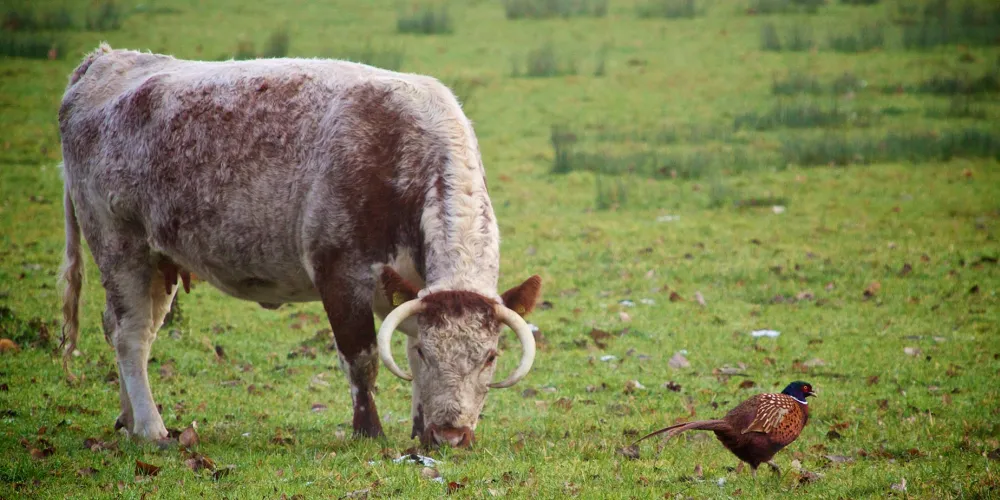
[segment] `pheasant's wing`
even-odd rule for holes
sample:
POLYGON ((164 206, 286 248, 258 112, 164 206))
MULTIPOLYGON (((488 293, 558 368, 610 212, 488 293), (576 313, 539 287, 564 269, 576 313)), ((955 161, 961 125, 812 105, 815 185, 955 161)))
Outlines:
POLYGON ((794 399, 784 394, 762 394, 754 398, 756 403, 756 409, 753 419, 747 427, 742 430, 743 435, 750 432, 759 432, 767 434, 778 428, 789 413, 796 409, 796 403, 794 399))

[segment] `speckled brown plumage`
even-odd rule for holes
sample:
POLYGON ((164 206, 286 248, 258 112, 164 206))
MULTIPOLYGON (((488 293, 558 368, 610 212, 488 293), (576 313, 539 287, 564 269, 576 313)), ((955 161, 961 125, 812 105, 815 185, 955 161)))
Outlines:
POLYGON ((738 469, 742 469, 743 462, 749 464, 755 473, 760 463, 767 463, 777 471, 777 465, 770 461, 776 453, 797 439, 808 421, 809 415, 807 397, 815 395, 811 385, 804 382, 792 382, 781 394, 758 394, 744 401, 726 414, 725 418, 678 424, 661 429, 640 438, 636 443, 652 436, 667 432, 668 439, 688 430, 712 430, 721 443, 742 461, 738 469))

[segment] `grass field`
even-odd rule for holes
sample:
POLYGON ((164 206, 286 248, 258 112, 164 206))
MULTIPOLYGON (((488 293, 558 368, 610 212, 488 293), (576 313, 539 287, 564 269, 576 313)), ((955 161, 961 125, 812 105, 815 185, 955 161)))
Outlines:
MULTIPOLYGON (((731 0, 508 0, 432 3, 166 0, 106 2, 5 1, 0 63, 0 338, 0 389, 0 498, 195 496, 239 498, 390 497, 633 497, 1000 498, 1000 269, 1000 10, 986 2, 731 0), (345 57, 437 77, 456 90, 476 128, 502 233, 502 291, 536 272, 543 277, 543 304, 530 318, 544 337, 533 372, 513 389, 491 391, 472 450, 432 450, 437 472, 393 460, 410 448, 409 385, 382 370, 377 397, 387 436, 379 441, 352 439, 349 392, 330 345, 321 304, 286 305, 275 312, 229 298, 202 282, 180 300, 181 315, 159 333, 150 369, 153 392, 168 428, 183 429, 197 421, 197 452, 215 462, 215 473, 181 450, 134 443, 111 430, 118 408, 114 358, 99 328, 104 291, 89 257, 77 371, 86 377, 77 388, 65 384, 59 361, 59 269, 63 244, 57 108, 70 70, 103 39, 116 48, 145 49, 191 59, 268 56, 345 57), (809 424, 799 439, 776 457, 784 474, 734 475, 736 460, 708 434, 643 443, 638 458, 623 450, 636 436, 678 420, 720 416, 744 398, 801 379, 817 387, 809 424), (161 468, 156 476, 137 471, 137 460, 161 468), (778 338, 753 338, 751 330, 779 330, 778 338), (679 351, 689 366, 669 366, 679 351)), ((517 364, 516 348, 501 356, 501 372, 517 364)))

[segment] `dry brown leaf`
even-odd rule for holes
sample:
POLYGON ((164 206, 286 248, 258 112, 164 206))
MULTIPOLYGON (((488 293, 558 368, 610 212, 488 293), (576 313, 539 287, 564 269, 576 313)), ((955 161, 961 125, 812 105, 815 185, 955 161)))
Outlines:
POLYGON ((673 302, 683 301, 684 299, 675 291, 671 291, 669 298, 670 301, 673 302))
POLYGON ((873 281, 864 289, 863 296, 867 299, 874 297, 878 293, 881 288, 881 284, 877 281, 873 281))
POLYGON ((573 405, 572 399, 565 397, 561 397, 555 402, 554 406, 567 411, 571 409, 573 405))
POLYGON ((891 489, 896 491, 900 491, 904 492, 907 491, 907 483, 905 478, 901 478, 901 482, 899 483, 895 483, 891 485, 891 489))
POLYGON ((421 476, 425 479, 435 479, 440 477, 439 473, 436 469, 429 467, 424 467, 421 472, 421 476))
POLYGON ((748 389, 752 388, 756 386, 755 382, 751 380, 744 380, 744 381, 740 383, 739 388, 742 389, 748 389))
POLYGON ((138 476, 155 476, 160 472, 160 467, 150 464, 146 463, 136 460, 135 465, 135 474, 138 476))
POLYGON ((191 448, 197 445, 199 441, 199 438, 195 428, 196 423, 192 422, 192 425, 182 431, 178 439, 180 445, 186 448, 191 448))
POLYGON ((846 463, 853 462, 854 458, 842 455, 825 455, 825 458, 834 463, 846 463))
POLYGON ((7 352, 15 353, 19 352, 20 349, 18 345, 10 339, 2 338, 0 341, 0 353, 9 353, 7 352))
POLYGON ((673 392, 677 392, 681 391, 682 387, 681 384, 678 383, 672 380, 663 384, 662 387, 663 387, 673 392))

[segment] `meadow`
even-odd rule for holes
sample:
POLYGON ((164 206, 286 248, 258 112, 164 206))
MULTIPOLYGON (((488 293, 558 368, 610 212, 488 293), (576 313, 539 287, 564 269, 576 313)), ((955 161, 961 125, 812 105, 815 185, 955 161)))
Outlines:
MULTIPOLYGON (((428 498, 432 497, 739 498, 1000 498, 1000 269, 1000 9, 992 2, 873 0, 475 0, 448 3, 383 1, 9 0, 0 14, 0 361, 0 498, 109 497, 428 498), (57 110, 70 70, 104 39, 116 48, 143 49, 190 59, 332 56, 436 77, 453 89, 474 122, 502 235, 501 291, 536 273, 543 277, 543 300, 528 320, 538 327, 539 351, 533 371, 517 387, 490 391, 473 449, 419 450, 439 462, 431 467, 393 460, 411 451, 409 384, 382 370, 376 397, 387 436, 379 441, 352 438, 350 398, 320 303, 292 304, 273 311, 227 297, 205 283, 196 283, 154 345, 149 378, 168 429, 197 428, 198 442, 163 447, 133 442, 112 429, 118 409, 114 356, 100 329, 103 293, 93 261, 87 256, 77 387, 66 384, 59 360, 60 296, 57 280, 64 242, 57 110), (734 474, 736 460, 708 432, 629 447, 634 438, 673 422, 718 417, 755 392, 776 392, 793 380, 810 381, 819 392, 803 435, 775 458, 784 473, 734 474), (757 330, 776 330, 778 337, 751 336, 757 330)), ((509 372, 518 361, 516 340, 506 337, 499 371, 509 372)))

